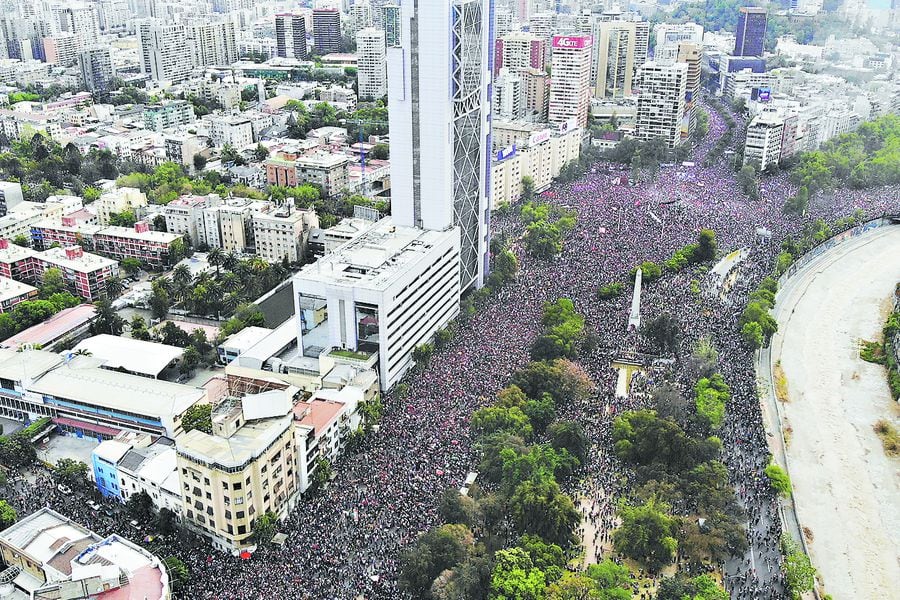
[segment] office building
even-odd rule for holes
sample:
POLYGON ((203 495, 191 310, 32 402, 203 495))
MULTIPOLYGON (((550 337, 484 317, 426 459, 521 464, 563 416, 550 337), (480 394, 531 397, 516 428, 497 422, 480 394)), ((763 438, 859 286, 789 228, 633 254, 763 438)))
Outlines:
POLYGON ((293 406, 298 389, 290 387, 237 398, 228 397, 216 406, 212 415, 212 435, 195 429, 176 438, 177 460, 183 508, 182 519, 193 529, 209 538, 216 547, 227 551, 243 549, 253 544, 252 534, 257 520, 269 512, 283 518, 296 503, 298 487, 297 469, 297 448, 294 443, 293 406))
POLYGON ((696 104, 699 100, 701 81, 702 55, 702 46, 692 42, 679 42, 676 62, 688 64, 685 97, 685 107, 684 118, 682 122, 682 136, 688 136, 693 132, 696 124, 696 104))
POLYGON ((386 49, 384 32, 373 28, 363 28, 356 35, 358 63, 357 67, 358 93, 360 100, 374 100, 383 98, 387 92, 386 49))
POLYGON ((391 172, 392 212, 396 226, 445 231, 456 226, 461 237, 461 288, 481 287, 487 269, 489 216, 486 193, 488 189, 490 136, 489 114, 490 60, 490 17, 488 0, 452 0, 449 4, 417 2, 404 0, 401 5, 402 46, 388 49, 389 112, 392 149, 391 172))
POLYGON ((596 46, 596 61, 594 70, 594 96, 601 98, 619 98, 632 95, 634 71, 637 65, 636 56, 637 31, 636 22, 615 20, 613 21, 595 21, 593 29, 596 46))
POLYGON ((571 122, 577 127, 586 128, 590 103, 590 68, 592 53, 592 36, 554 36, 552 43, 552 76, 549 105, 549 121, 556 124, 571 122))
POLYGON ((702 46, 703 40, 703 26, 689 22, 676 24, 670 23, 662 23, 655 25, 653 29, 655 36, 654 60, 668 60, 677 57, 679 45, 683 42, 693 43, 702 46))
POLYGON ((302 268, 293 280, 297 343, 301 355, 312 360, 336 350, 363 364, 377 363, 382 389, 387 390, 396 383, 413 363, 412 352, 458 314, 460 290, 459 232, 455 227, 444 231, 425 230, 398 225, 388 216, 333 252, 302 268))
POLYGON ((499 74, 500 68, 519 69, 533 68, 545 71, 547 51, 547 40, 531 33, 523 32, 511 32, 497 39, 495 45, 494 71, 495 75, 499 74))
POLYGON ((169 600, 172 596, 169 574, 162 560, 147 550, 117 534, 103 537, 47 507, 22 518, 0 533, 0 554, 6 567, 4 585, 10 587, 3 596, 11 598, 60 599, 100 598, 141 598, 145 600, 169 600))
POLYGON ((82 80, 86 90, 93 93, 107 91, 111 89, 115 75, 112 62, 110 47, 93 47, 80 52, 78 59, 82 80))
POLYGON ((639 91, 635 129, 635 136, 642 140, 661 138, 666 142, 667 147, 672 148, 681 142, 681 125, 684 113, 688 73, 688 65, 684 63, 666 63, 651 61, 638 68, 637 85, 639 91))
POLYGON ((283 13, 285 14, 275 14, 276 55, 285 58, 294 58, 300 60, 306 60, 308 56, 306 33, 306 24, 304 16, 299 14, 283 13))
POLYGON ((335 8, 318 8, 313 10, 313 40, 315 53, 320 56, 332 53, 339 53, 341 49, 341 42, 342 38, 341 33, 340 12, 335 8))
POLYGON ((767 24, 767 13, 765 8, 755 7, 740 7, 737 28, 735 34, 735 43, 734 56, 743 56, 762 57, 764 53, 764 48, 767 24))
POLYGON ((193 67, 194 50, 192 41, 189 37, 187 29, 184 25, 172 25, 158 20, 152 19, 139 23, 138 28, 139 52, 141 68, 141 72, 149 75, 152 80, 160 82, 170 82, 177 83, 187 78, 193 67))
POLYGON ((401 45, 401 10, 399 5, 395 4, 389 4, 381 7, 382 13, 382 24, 385 35, 385 42, 387 47, 395 47, 401 45))

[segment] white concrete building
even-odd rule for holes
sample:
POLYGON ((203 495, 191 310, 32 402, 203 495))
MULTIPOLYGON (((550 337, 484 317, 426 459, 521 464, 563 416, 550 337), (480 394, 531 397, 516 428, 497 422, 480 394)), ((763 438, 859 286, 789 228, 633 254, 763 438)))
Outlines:
POLYGON ((558 124, 570 122, 576 127, 586 128, 591 96, 590 80, 592 49, 593 40, 591 36, 554 36, 552 44, 552 78, 549 105, 549 122, 558 124))
POLYGON ((237 114, 239 115, 216 116, 209 119, 210 127, 210 135, 214 145, 221 147, 228 145, 239 151, 253 145, 254 138, 253 133, 253 125, 251 119, 246 116, 237 114))
POLYGON ((256 253, 257 256, 271 263, 281 262, 284 258, 293 263, 299 262, 305 254, 310 229, 319 227, 319 221, 314 210, 300 210, 293 208, 292 204, 286 204, 269 213, 255 213, 252 217, 252 222, 256 253))
POLYGON ((771 166, 777 166, 781 156, 782 140, 785 125, 784 120, 775 112, 765 112, 756 116, 747 127, 744 150, 743 165, 752 164, 760 171, 765 170, 771 166))
POLYGON ((333 349, 363 364, 376 355, 382 389, 390 389, 412 364, 412 352, 418 346, 430 340, 438 329, 443 327, 458 314, 460 289, 459 234, 454 228, 441 232, 400 226, 388 217, 343 246, 302 269, 294 278, 293 283, 298 346, 304 356, 316 357, 333 349))
POLYGON ((386 49, 384 32, 370 27, 359 30, 356 35, 358 62, 357 69, 358 93, 360 99, 369 100, 382 99, 387 92, 386 49))
POLYGON ((525 117, 525 98, 522 79, 516 71, 512 71, 504 67, 495 79, 493 86, 493 101, 492 106, 493 118, 507 120, 517 120, 525 117))
POLYGON ((681 142, 681 125, 684 113, 688 74, 688 65, 684 63, 667 63, 652 61, 643 65, 638 71, 638 79, 637 84, 640 91, 638 98, 635 134, 639 139, 646 140, 657 138, 662 138, 671 149, 681 142))

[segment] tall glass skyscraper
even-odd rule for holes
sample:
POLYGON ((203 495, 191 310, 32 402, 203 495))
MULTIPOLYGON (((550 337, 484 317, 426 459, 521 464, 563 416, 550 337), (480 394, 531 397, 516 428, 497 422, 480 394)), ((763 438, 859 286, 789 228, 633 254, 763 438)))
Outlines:
POLYGON ((741 7, 736 33, 734 56, 750 56, 763 57, 764 47, 767 23, 767 14, 765 8, 753 7, 741 7))
POLYGON ((453 0, 449 1, 400 0, 400 45, 388 49, 388 84, 391 154, 392 215, 397 225, 439 230, 459 226, 461 238, 461 289, 482 286, 487 268, 489 216, 488 198, 490 159, 490 76, 491 0, 453 0))

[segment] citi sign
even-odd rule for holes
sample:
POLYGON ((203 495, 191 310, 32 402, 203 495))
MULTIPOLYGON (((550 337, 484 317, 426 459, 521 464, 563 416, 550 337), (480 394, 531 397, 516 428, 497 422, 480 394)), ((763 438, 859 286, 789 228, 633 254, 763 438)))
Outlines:
POLYGON ((574 37, 566 36, 555 36, 553 39, 552 48, 573 49, 579 49, 592 46, 592 36, 586 36, 574 37))

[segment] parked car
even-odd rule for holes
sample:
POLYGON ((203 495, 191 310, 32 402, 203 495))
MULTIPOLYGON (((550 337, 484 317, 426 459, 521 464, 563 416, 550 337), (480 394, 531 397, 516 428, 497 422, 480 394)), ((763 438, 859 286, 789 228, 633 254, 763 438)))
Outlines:
POLYGON ((69 495, 73 494, 71 488, 61 483, 57 485, 57 488, 59 492, 65 495, 69 495))

